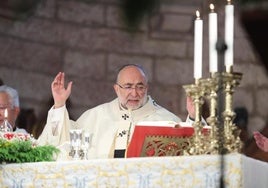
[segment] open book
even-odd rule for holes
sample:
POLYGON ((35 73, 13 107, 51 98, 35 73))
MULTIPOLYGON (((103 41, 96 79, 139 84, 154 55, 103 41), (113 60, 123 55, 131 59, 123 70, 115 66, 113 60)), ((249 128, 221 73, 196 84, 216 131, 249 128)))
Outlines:
POLYGON ((147 122, 141 122, 136 125, 129 145, 127 151, 127 157, 138 157, 161 156, 178 156, 183 154, 183 150, 188 147, 194 133, 194 129, 189 123, 183 122, 178 123, 174 122, 166 121, 159 121, 153 122, 149 121, 147 122))

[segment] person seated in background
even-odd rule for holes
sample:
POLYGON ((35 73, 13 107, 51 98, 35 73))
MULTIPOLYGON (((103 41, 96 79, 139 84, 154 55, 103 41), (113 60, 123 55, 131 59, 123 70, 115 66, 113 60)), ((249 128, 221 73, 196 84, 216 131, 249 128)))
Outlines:
POLYGON ((268 138, 261 134, 261 133, 257 131, 256 130, 253 134, 255 140, 258 147, 263 151, 268 152, 268 138))
POLYGON ((12 127, 12 129, 11 131, 18 133, 27 133, 27 131, 16 126, 16 120, 20 112, 18 92, 14 89, 6 85, 2 85, 1 87, 0 85, 0 125, 2 125, 3 124, 6 117, 5 116, 5 110, 7 110, 7 119, 9 123, 12 127))
MULTIPOLYGON (((88 152, 88 158, 123 158, 135 126, 138 122, 151 121, 166 121, 181 122, 180 118, 166 109, 160 106, 147 94, 149 85, 148 84, 148 78, 144 70, 140 65, 132 64, 128 64, 120 68, 118 72, 116 81, 113 87, 116 94, 117 98, 110 102, 102 104, 86 111, 78 118, 76 122, 70 120, 66 106, 66 102, 71 93, 72 83, 70 81, 65 89, 65 74, 61 72, 58 73, 51 85, 52 94, 54 99, 54 104, 48 113, 47 122, 43 131, 38 140, 39 144, 51 144, 58 146, 63 144, 69 141, 69 133, 70 129, 81 129, 86 132, 93 134, 91 146, 88 152)), ((186 121, 191 121, 190 118, 195 119, 195 113, 194 106, 191 99, 187 97, 187 108, 189 115, 186 121)))

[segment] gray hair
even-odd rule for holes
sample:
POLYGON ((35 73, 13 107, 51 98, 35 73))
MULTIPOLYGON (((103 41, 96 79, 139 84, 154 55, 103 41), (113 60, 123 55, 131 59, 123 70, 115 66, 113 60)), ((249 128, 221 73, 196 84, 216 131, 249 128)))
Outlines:
POLYGON ((0 85, 0 92, 4 92, 8 94, 11 100, 10 102, 11 102, 12 107, 19 107, 19 99, 18 92, 14 89, 6 85, 2 85, 1 87, 0 85))

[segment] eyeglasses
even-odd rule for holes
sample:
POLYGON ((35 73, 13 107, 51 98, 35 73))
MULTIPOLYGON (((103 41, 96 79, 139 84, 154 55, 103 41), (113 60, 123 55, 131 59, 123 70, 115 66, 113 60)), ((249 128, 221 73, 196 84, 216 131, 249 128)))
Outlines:
POLYGON ((116 83, 120 88, 126 90, 127 92, 131 92, 132 90, 133 89, 134 89, 140 92, 144 92, 147 88, 147 86, 140 84, 136 85, 132 85, 128 84, 129 85, 121 86, 120 84, 116 83))

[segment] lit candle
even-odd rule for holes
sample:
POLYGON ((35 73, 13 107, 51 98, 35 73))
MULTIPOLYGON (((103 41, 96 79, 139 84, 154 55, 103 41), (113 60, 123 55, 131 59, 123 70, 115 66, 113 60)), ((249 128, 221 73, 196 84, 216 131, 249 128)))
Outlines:
POLYGON ((210 4, 210 8, 211 12, 209 14, 209 69, 211 73, 214 73, 218 71, 218 59, 216 47, 217 39, 217 15, 214 11, 214 5, 212 4, 210 4))
POLYGON ((4 119, 5 117, 4 121, 5 131, 8 132, 13 132, 13 129, 11 125, 8 121, 8 109, 5 109, 4 114, 4 119))
POLYGON ((196 15, 197 17, 195 21, 194 38, 194 77, 196 80, 201 78, 202 76, 202 48, 203 30, 203 22, 200 18, 200 14, 199 11, 196 11, 196 15))
POLYGON ((8 117, 8 111, 9 110, 5 109, 4 114, 4 118, 7 119, 8 117))
POLYGON ((233 47, 234 29, 234 7, 231 3, 231 0, 227 0, 227 4, 225 7, 225 40, 227 47, 227 49, 225 55, 225 60, 226 72, 230 72, 233 65, 233 47))

